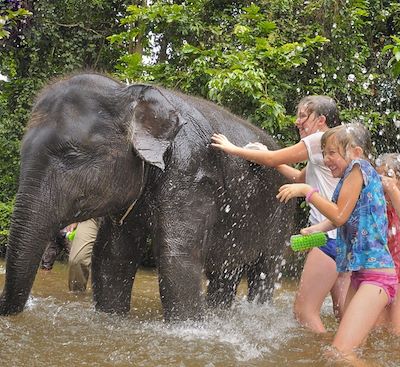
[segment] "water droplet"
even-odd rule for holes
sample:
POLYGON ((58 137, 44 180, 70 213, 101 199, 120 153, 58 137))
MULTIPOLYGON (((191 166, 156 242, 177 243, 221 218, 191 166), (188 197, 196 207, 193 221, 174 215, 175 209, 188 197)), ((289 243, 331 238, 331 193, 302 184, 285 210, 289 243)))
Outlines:
POLYGON ((357 79, 356 78, 354 74, 349 74, 347 78, 347 79, 349 82, 353 82, 357 79))

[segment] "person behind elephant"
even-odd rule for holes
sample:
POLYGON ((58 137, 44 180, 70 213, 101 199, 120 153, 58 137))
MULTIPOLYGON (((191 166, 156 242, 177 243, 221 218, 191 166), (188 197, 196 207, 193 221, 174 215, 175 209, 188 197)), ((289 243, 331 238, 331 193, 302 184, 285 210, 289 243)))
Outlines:
POLYGON ((94 243, 96 239, 98 231, 98 224, 96 219, 89 219, 89 220, 78 223, 75 236, 72 242, 68 262, 69 266, 68 285, 71 292, 84 292, 86 289, 90 273, 92 252, 94 243))
POLYGON ((318 193, 318 189, 307 184, 285 184, 279 190, 277 197, 281 202, 286 202, 295 197, 305 197, 307 202, 311 203, 328 218, 322 222, 301 230, 302 235, 320 231, 327 231, 337 227, 337 252, 336 261, 337 271, 343 273, 351 272, 351 283, 347 293, 344 312, 332 344, 334 350, 331 356, 342 358, 349 361, 358 360, 355 351, 366 339, 385 307, 393 302, 397 294, 398 279, 392 257, 388 248, 387 234, 388 224, 385 197, 381 178, 368 160, 371 155, 372 145, 369 132, 362 124, 353 123, 336 127, 325 132, 321 140, 325 163, 335 177, 341 178, 330 201, 318 193))
MULTIPOLYGON (((266 150, 258 144, 243 148, 233 145, 223 134, 213 134, 212 139, 212 146, 228 153, 266 166, 275 167, 290 180, 298 183, 305 182, 317 188, 324 197, 330 199, 339 180, 333 177, 329 169, 324 165, 320 142, 324 132, 340 123, 336 102, 331 97, 320 95, 306 96, 300 101, 297 107, 297 117, 295 123, 298 129, 301 140, 294 145, 274 151, 266 150), (301 171, 287 165, 307 161, 307 165, 301 171)), ((307 254, 294 304, 294 311, 296 319, 304 326, 315 332, 321 333, 326 331, 320 316, 320 311, 325 298, 330 293, 332 298, 335 315, 340 318, 343 312, 344 302, 349 283, 348 277, 339 275, 335 267, 336 245, 336 231, 328 231, 329 239, 327 245, 320 248, 314 248, 307 254)), ((322 221, 326 218, 312 205, 310 205, 309 223, 313 225, 322 221)))
POLYGON ((68 264, 69 268, 68 275, 68 287, 71 292, 83 292, 86 290, 90 272, 92 251, 98 230, 98 225, 96 219, 90 219, 83 222, 71 224, 60 231, 55 240, 49 244, 42 258, 41 265, 41 269, 47 271, 52 270, 54 264, 60 253, 64 250, 68 256, 68 264), (76 230, 76 234, 71 242, 67 240, 66 234, 71 231, 76 230))
POLYGON ((55 262, 60 255, 64 251, 69 257, 70 249, 70 244, 65 235, 73 229, 71 226, 68 226, 58 232, 54 240, 49 243, 42 257, 40 266, 41 270, 46 271, 51 271, 53 267, 55 262))
MULTIPOLYGON (((376 170, 381 175, 387 204, 388 226, 388 246, 394 262, 399 284, 400 282, 400 197, 400 155, 395 153, 387 153, 379 156, 376 160, 376 170)), ((390 329, 395 334, 400 335, 400 296, 398 292, 393 303, 386 308, 380 320, 379 325, 384 325, 390 329)))

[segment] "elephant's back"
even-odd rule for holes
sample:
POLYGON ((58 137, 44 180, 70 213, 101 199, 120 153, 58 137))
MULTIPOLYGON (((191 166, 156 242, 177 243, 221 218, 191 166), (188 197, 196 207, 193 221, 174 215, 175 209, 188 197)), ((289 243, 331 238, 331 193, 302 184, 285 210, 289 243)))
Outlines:
POLYGON ((54 81, 50 83, 38 93, 33 106, 30 120, 28 123, 28 128, 36 127, 40 124, 50 125, 60 120, 59 116, 68 115, 75 115, 75 117, 89 106, 95 109, 105 108, 118 115, 118 106, 115 106, 118 95, 122 89, 123 85, 119 82, 109 77, 100 74, 92 73, 86 73, 82 74, 71 75, 54 81))
MULTIPOLYGON (((221 133, 225 135, 235 144, 239 146, 243 146, 249 142, 261 142, 266 145, 272 150, 279 149, 279 145, 275 142, 273 138, 260 128, 251 123, 247 120, 235 115, 225 108, 220 106, 213 102, 197 97, 180 93, 175 91, 165 91, 170 94, 170 99, 177 107, 181 113, 193 115, 195 109, 198 115, 192 120, 196 120, 202 119, 201 126, 207 125, 208 133, 221 133)), ((211 135, 206 138, 211 138, 211 135)))
POLYGON ((234 114, 228 110, 212 102, 197 98, 193 98, 193 102, 198 103, 198 107, 197 107, 209 123, 214 131, 226 135, 231 141, 240 146, 246 144, 251 141, 257 141, 265 143, 271 148, 278 148, 278 147, 273 139, 261 129, 248 121, 234 114))

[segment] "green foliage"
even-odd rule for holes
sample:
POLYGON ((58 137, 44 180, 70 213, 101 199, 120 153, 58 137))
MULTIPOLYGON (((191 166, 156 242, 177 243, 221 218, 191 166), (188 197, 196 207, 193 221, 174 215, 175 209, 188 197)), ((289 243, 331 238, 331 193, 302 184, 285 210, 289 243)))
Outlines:
POLYGON ((7 29, 7 28, 11 26, 15 26, 15 24, 16 20, 20 19, 20 18, 32 15, 32 13, 23 8, 20 8, 14 11, 9 9, 7 9, 1 11, 0 16, 0 40, 9 37, 10 33, 7 29))
POLYGON ((383 48, 383 52, 391 51, 392 55, 393 55, 389 61, 388 66, 392 68, 392 71, 395 77, 399 77, 400 75, 400 37, 392 36, 391 35, 392 41, 393 39, 394 44, 387 45, 383 48))
POLYGON ((399 31, 399 4, 395 2, 372 0, 351 0, 344 2, 333 0, 289 0, 247 1, 225 2, 223 6, 215 6, 215 1, 208 0, 186 1, 164 1, 158 0, 147 6, 133 5, 127 8, 126 16, 121 21, 124 31, 109 37, 110 42, 120 45, 122 53, 116 68, 117 75, 124 79, 149 81, 203 96, 227 107, 237 114, 247 117, 277 137, 286 145, 296 139, 291 125, 297 101, 306 94, 328 94, 337 100, 345 120, 363 120, 378 138, 382 133, 385 138, 378 141, 378 150, 397 149, 397 134, 389 133, 400 118, 398 105, 399 89, 397 82, 386 67, 388 60, 382 49, 393 51, 392 67, 396 70, 397 45, 385 46, 399 31))
POLYGON ((5 203, 0 202, 0 253, 1 255, 3 251, 2 249, 6 244, 8 233, 9 223, 11 219, 11 217, 13 206, 13 202, 9 202, 5 203))
POLYGON ((400 3, 396 3, 392 2, 390 6, 387 16, 388 24, 392 30, 391 39, 388 43, 383 49, 383 54, 389 53, 390 57, 388 62, 388 66, 390 67, 395 78, 398 78, 400 75, 400 3))
POLYGON ((120 21, 128 30, 108 38, 112 41, 125 46, 131 39, 142 42, 143 54, 124 52, 116 69, 119 77, 135 80, 155 81, 169 87, 178 88, 186 92, 203 96, 227 107, 236 114, 249 117, 261 126, 276 134, 290 124, 293 119, 286 115, 285 102, 285 93, 291 86, 288 78, 293 70, 308 63, 307 55, 324 45, 328 40, 320 35, 302 37, 290 42, 286 42, 276 24, 269 14, 253 3, 243 7, 229 6, 218 11, 210 7, 210 1, 202 0, 178 4, 161 1, 156 1, 150 6, 131 6, 127 8, 128 15, 120 21), (159 49, 158 54, 153 51, 159 49))

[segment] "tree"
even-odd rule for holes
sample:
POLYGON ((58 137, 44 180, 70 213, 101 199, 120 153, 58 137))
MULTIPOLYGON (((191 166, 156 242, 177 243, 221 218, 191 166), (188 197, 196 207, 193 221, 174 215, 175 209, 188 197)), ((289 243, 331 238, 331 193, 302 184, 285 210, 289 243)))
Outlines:
POLYGON ((393 1, 363 0, 311 0, 306 3, 302 0, 285 0, 217 2, 212 0, 164 1, 158 0, 147 6, 133 5, 128 7, 126 15, 121 21, 125 30, 108 38, 113 43, 118 43, 123 51, 116 69, 117 76, 124 78, 154 82, 191 93, 198 94, 230 108, 233 112, 247 117, 279 138, 285 143, 294 138, 288 125, 292 121, 297 101, 305 94, 328 94, 337 99, 345 121, 363 120, 375 135, 382 136, 377 145, 379 151, 397 148, 397 133, 393 134, 393 126, 396 130, 400 119, 398 106, 399 88, 397 82, 386 68, 388 57, 381 52, 391 36, 399 32, 399 4, 393 1), (144 53, 138 54, 126 48, 127 42, 141 38, 144 53))
POLYGON ((25 17, 31 15, 31 13, 25 9, 23 8, 18 8, 17 10, 13 10, 9 9, 0 10, 0 40, 6 38, 10 37, 10 31, 7 29, 11 26, 15 24, 16 20, 20 19, 21 17, 25 17))

